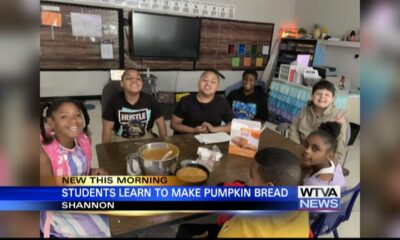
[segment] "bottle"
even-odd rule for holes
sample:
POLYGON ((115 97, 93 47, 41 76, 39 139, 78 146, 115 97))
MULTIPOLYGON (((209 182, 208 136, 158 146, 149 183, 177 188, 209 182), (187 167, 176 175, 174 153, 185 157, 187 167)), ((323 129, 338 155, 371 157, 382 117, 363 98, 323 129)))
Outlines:
POLYGON ((319 39, 321 35, 321 30, 318 24, 316 24, 314 28, 313 34, 313 38, 315 39, 319 39))

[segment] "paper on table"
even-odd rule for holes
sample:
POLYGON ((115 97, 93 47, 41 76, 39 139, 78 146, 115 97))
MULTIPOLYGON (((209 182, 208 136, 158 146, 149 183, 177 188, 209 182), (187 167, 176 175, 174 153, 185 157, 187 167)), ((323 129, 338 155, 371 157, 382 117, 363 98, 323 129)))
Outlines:
POLYGON ((208 144, 217 143, 226 142, 230 141, 230 135, 226 133, 222 132, 218 133, 200 134, 193 136, 201 143, 208 144))

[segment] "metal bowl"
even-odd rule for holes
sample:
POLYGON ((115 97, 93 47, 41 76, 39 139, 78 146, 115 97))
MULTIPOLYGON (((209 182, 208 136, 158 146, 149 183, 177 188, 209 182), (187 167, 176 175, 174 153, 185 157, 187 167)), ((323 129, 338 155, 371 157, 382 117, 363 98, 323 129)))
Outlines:
POLYGON ((175 176, 181 181, 186 183, 189 185, 203 185, 208 181, 210 174, 209 170, 204 166, 192 160, 186 160, 180 162, 179 167, 175 172, 175 176), (207 176, 205 180, 197 182, 189 181, 185 181, 185 180, 178 177, 177 175, 179 171, 188 167, 192 167, 200 169, 205 172, 207 176))
POLYGON ((161 142, 156 142, 150 143, 144 145, 139 148, 137 152, 139 156, 139 160, 140 166, 145 176, 146 175, 171 175, 175 172, 178 160, 178 157, 180 152, 178 147, 172 144, 161 142), (165 149, 172 150, 172 154, 167 158, 163 160, 159 159, 153 160, 145 160, 143 152, 150 150, 156 150, 158 149, 165 149))

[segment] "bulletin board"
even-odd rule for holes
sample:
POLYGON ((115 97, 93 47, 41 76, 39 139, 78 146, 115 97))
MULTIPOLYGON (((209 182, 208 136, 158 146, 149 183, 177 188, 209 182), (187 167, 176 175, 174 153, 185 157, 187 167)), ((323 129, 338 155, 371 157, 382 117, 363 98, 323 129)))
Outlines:
POLYGON ((71 4, 41 1, 41 12, 40 45, 41 49, 40 56, 40 68, 43 70, 108 70, 112 68, 124 68, 123 40, 123 30, 122 25, 123 13, 122 9, 105 8, 71 4))
POLYGON ((260 23, 228 20, 206 19, 202 19, 202 25, 200 45, 200 57, 196 64, 196 69, 207 69, 212 68, 220 70, 232 70, 255 69, 264 70, 269 59, 274 27, 274 24, 268 23, 260 23))

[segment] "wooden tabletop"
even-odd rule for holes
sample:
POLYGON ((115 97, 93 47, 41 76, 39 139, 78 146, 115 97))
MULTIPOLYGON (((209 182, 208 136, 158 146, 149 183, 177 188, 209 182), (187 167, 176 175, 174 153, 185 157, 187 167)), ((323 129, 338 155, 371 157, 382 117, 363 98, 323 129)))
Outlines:
MULTIPOLYGON (((127 175, 125 156, 136 151, 143 144, 162 141, 174 144, 180 149, 179 161, 187 159, 197 159, 197 148, 205 145, 199 143, 192 134, 186 135, 179 135, 168 137, 164 140, 156 138, 145 140, 120 142, 96 145, 97 154, 100 167, 104 168, 112 175, 127 175)), ((228 142, 217 144, 223 154, 223 156, 220 161, 215 163, 214 168, 206 185, 215 185, 222 182, 229 182, 237 180, 248 181, 249 169, 253 160, 254 159, 228 154, 228 142)), ((172 213, 153 216, 133 217, 110 216, 110 222, 111 232, 113 236, 121 235, 150 227, 155 225, 168 223, 193 216, 193 213, 172 213)), ((289 150, 299 157, 301 152, 301 147, 297 144, 273 131, 267 128, 261 135, 260 140, 259 149, 270 147, 277 147, 289 150)))

